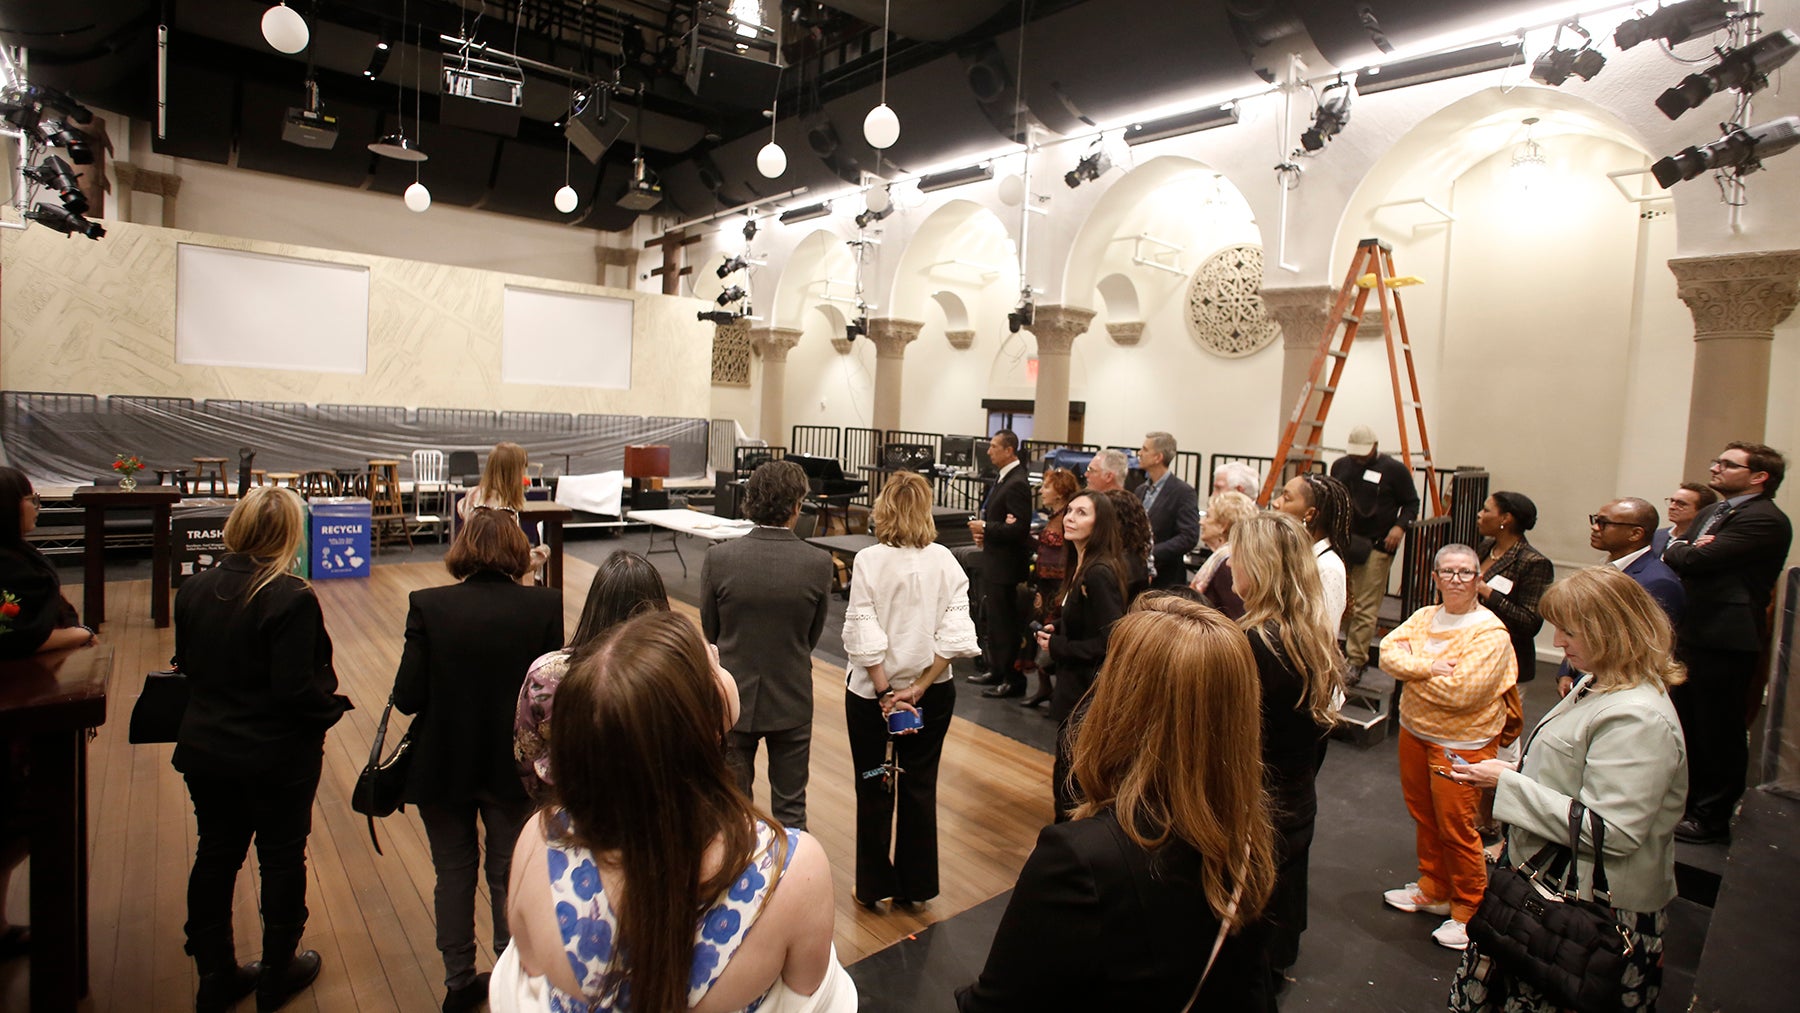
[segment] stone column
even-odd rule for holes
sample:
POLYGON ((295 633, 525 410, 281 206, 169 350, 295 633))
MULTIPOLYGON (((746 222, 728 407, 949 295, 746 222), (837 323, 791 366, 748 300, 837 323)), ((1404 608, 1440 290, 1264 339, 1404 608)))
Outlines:
POLYGON ((901 428, 901 418, 904 353, 906 346, 917 338, 923 326, 922 322, 891 318, 873 318, 868 321, 867 337, 875 346, 877 353, 874 389, 873 427, 882 431, 901 428))
MULTIPOLYGON (((1283 354, 1278 423, 1275 438, 1278 443, 1290 421, 1301 390, 1308 378, 1338 290, 1328 285, 1263 288, 1260 294, 1268 317, 1281 327, 1283 354)), ((1317 394, 1309 400, 1309 410, 1316 410, 1317 394)))
POLYGON ((1667 262, 1678 281, 1677 295, 1688 305, 1695 324, 1695 351, 1684 477, 1699 480, 1707 474, 1707 463, 1731 440, 1764 441, 1773 329, 1791 314, 1800 295, 1800 250, 1777 251, 1676 258, 1667 262))
POLYGON ((753 347, 761 354, 763 360, 760 417, 758 435, 771 446, 786 445, 788 433, 784 425, 785 370, 788 351, 796 345, 802 333, 799 329, 776 327, 753 328, 749 333, 753 347))
POLYGON ((1049 305, 1038 307, 1028 328, 1037 340, 1038 373, 1035 394, 1033 438, 1039 440, 1061 441, 1067 439, 1070 395, 1070 354, 1074 340, 1088 329, 1096 311, 1072 306, 1049 305))

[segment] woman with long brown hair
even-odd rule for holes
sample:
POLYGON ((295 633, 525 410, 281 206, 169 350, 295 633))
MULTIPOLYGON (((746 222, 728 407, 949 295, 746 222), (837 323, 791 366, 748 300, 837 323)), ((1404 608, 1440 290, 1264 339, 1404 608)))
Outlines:
POLYGON ((978 981, 956 996, 961 1013, 1009 1010, 1085 1009, 1270 1011, 1275 1010, 1259 918, 1275 880, 1275 844, 1262 779, 1258 679, 1255 659, 1242 633, 1217 612, 1177 596, 1151 593, 1116 624, 1105 666, 1075 738, 1073 768, 1084 799, 1070 822, 1043 829, 1016 885, 978 981))
POLYGON ((1270 962, 1278 989, 1298 957, 1300 937, 1306 926, 1308 858, 1317 810, 1315 781, 1334 719, 1333 700, 1342 682, 1342 663, 1313 552, 1313 539, 1297 520, 1287 514, 1264 512, 1236 524, 1231 533, 1233 586, 1245 609, 1237 622, 1247 635, 1256 660, 1262 695, 1262 756, 1278 837, 1279 873, 1266 916, 1271 927, 1270 962))
MULTIPOLYGON (((1041 624, 1054 624, 1060 612, 1060 589, 1067 575, 1069 549, 1063 527, 1065 512, 1070 499, 1081 490, 1080 484, 1074 473, 1065 469, 1056 468, 1045 471, 1039 492, 1048 518, 1036 536, 1037 546, 1032 575, 1034 587, 1034 619, 1041 624)), ((1035 649, 1027 653, 1024 668, 1038 671, 1038 689, 1032 696, 1019 702, 1024 707, 1037 707, 1052 699, 1053 671, 1046 656, 1035 649)))
POLYGON ((474 510, 482 507, 510 511, 530 540, 531 571, 540 568, 548 557, 548 547, 541 545, 535 521, 528 526, 520 515, 526 501, 525 491, 529 485, 527 474, 529 459, 527 451, 521 445, 504 440, 493 447, 483 467, 478 485, 459 500, 456 508, 460 520, 466 521, 474 510))
POLYGON ((1053 716, 1058 722, 1058 745, 1052 785, 1057 821, 1063 821, 1076 801, 1069 788, 1069 732, 1105 658, 1111 627, 1126 611, 1126 562, 1121 558, 1119 521, 1111 499, 1104 493, 1084 491, 1071 498, 1064 519, 1064 535, 1077 553, 1058 598, 1062 613, 1058 622, 1044 625, 1035 635, 1039 646, 1046 649, 1058 672, 1051 707, 1053 716))
POLYGON ((609 629, 595 650, 573 666, 557 690, 550 741, 555 803, 528 821, 514 853, 509 900, 512 941, 496 966, 489 1000, 494 1011, 629 1007, 635 1013, 724 1013, 757 1004, 770 1011, 797 996, 813 995, 817 1009, 837 1010, 854 1001, 854 989, 832 952, 833 905, 829 866, 818 843, 804 832, 785 830, 753 807, 726 764, 722 739, 737 717, 736 688, 689 618, 652 611, 609 629))

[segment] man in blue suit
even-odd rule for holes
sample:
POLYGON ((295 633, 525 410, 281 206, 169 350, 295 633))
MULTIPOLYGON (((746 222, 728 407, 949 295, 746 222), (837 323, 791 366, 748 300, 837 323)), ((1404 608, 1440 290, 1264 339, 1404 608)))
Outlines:
MULTIPOLYGON (((1673 628, 1679 625, 1686 604, 1684 587, 1679 577, 1653 550, 1652 540, 1658 528, 1659 516, 1654 506, 1643 499, 1628 497, 1612 501, 1589 517, 1591 547, 1607 553, 1607 561, 1641 584, 1667 615, 1673 628)), ((1566 695, 1574 682, 1574 673, 1565 660, 1558 674, 1559 695, 1566 695)))

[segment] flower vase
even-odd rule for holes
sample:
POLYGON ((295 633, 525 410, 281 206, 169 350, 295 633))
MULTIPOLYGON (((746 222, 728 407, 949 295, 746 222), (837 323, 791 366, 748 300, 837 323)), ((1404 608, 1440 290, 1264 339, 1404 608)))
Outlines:
POLYGON ((119 480, 119 487, 124 491, 129 492, 134 491, 138 484, 134 474, 128 473, 119 480))

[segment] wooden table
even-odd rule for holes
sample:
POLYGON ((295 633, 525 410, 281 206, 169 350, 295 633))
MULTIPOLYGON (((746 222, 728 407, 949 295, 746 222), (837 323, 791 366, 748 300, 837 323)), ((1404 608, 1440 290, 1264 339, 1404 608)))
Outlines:
POLYGON ((521 523, 541 522, 541 540, 550 550, 547 566, 548 587, 561 589, 563 576, 563 523, 573 519, 574 511, 569 507, 551 501, 527 500, 520 512, 521 523))
POLYGON ((83 622, 98 629, 105 620, 105 513, 108 509, 151 508, 153 515, 153 560, 151 598, 153 620, 157 628, 170 626, 171 541, 170 534, 171 507, 183 498, 181 490, 166 486, 140 486, 131 492, 112 486, 82 486, 74 489, 71 500, 85 511, 83 603, 83 622))
POLYGON ((32 929, 29 999, 33 1013, 70 1013, 89 991, 88 943, 87 731, 105 722, 107 684, 113 664, 113 650, 109 645, 44 653, 0 663, 0 741, 26 742, 30 753, 31 777, 25 790, 30 848, 30 922, 32 929))

